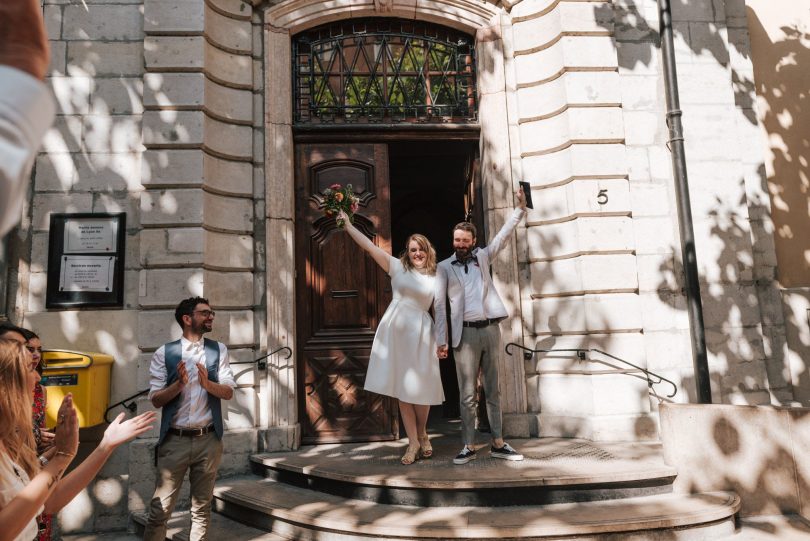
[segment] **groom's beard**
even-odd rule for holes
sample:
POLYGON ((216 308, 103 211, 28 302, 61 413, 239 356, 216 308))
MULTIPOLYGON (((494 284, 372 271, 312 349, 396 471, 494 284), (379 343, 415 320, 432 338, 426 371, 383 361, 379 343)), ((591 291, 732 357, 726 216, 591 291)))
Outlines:
POLYGON ((457 261, 463 261, 471 257, 471 248, 455 248, 455 254, 457 261))

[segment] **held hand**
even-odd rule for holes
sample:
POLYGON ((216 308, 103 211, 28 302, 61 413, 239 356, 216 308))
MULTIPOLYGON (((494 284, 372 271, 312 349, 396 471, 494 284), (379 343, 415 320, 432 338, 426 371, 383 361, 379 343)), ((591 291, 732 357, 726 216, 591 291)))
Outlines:
POLYGON ((208 371, 206 366, 201 363, 197 363, 198 375, 198 379, 201 386, 204 390, 208 391, 210 382, 208 378, 208 371))
POLYGON ((185 363, 182 362, 177 365, 178 378, 177 381, 180 389, 183 389, 188 383, 189 378, 185 363))
POLYGON ((49 48, 43 20, 40 0, 5 0, 0 3, 0 64, 9 66, 19 69, 40 80, 44 79, 49 61, 49 48))
POLYGON ((523 191, 522 187, 520 187, 517 192, 516 194, 518 202, 518 206, 522 209, 526 209, 526 197, 523 191))
POLYGON ((57 453, 73 456, 77 453, 79 442, 79 426, 76 411, 73 405, 72 394, 68 393, 63 400, 58 412, 57 423, 55 430, 54 444, 57 453))
POLYGON ((154 411, 150 411, 124 421, 125 413, 120 413, 107 428, 104 433, 100 446, 104 446, 111 451, 127 441, 129 441, 151 429, 156 418, 157 413, 154 411))
POLYGON ((437 355, 439 359, 446 359, 448 356, 448 348, 447 344, 442 346, 438 346, 437 349, 437 355))

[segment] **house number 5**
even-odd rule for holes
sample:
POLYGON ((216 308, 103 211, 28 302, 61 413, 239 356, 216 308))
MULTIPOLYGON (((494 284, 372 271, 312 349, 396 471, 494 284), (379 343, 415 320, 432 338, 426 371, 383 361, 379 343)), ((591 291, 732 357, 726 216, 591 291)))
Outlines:
POLYGON ((605 189, 601 189, 598 194, 597 197, 597 201, 599 205, 603 205, 607 204, 609 200, 607 192, 609 190, 605 189))

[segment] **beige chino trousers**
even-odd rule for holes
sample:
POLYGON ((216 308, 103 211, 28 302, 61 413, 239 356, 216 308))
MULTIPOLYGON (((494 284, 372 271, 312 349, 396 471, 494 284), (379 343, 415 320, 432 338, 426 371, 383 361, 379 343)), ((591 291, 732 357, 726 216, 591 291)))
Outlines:
POLYGON ((222 457, 223 444, 213 431, 205 435, 193 437, 179 436, 171 433, 166 436, 158 451, 158 467, 155 492, 148 506, 148 516, 143 541, 164 541, 166 537, 166 525, 174 509, 185 474, 189 472, 191 502, 191 522, 190 541, 206 541, 208 537, 213 491, 219 465, 222 457))

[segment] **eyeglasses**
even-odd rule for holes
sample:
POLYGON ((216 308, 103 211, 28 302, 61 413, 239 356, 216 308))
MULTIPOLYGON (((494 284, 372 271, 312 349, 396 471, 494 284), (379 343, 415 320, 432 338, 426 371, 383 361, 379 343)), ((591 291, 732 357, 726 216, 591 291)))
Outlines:
POLYGON ((197 313, 202 315, 204 318, 215 317, 217 313, 213 310, 201 310, 199 311, 193 311, 193 313, 197 313))

